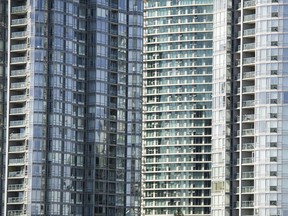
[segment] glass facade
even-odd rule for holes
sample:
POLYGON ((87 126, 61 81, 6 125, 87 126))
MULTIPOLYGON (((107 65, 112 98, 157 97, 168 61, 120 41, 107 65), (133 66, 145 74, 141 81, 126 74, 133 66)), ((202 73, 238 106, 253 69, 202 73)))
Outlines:
POLYGON ((56 0, 52 1, 1 1, 0 6, 0 14, 8 31, 0 25, 0 79, 4 79, 4 66, 7 73, 7 87, 0 86, 8 102, 4 105, 0 104, 0 118, 2 123, 3 106, 7 112, 7 123, 2 132, 7 128, 2 152, 3 160, 3 215, 90 215, 104 216, 127 215, 140 215, 141 162, 142 62, 142 40, 143 8, 141 0, 127 1, 85 1, 56 0), (7 65, 3 65, 3 56, 8 56, 7 65), (2 42, 7 34, 7 43, 2 42))
POLYGON ((145 11, 144 16, 144 57, 143 138, 143 161, 142 166, 143 184, 142 193, 143 197, 141 215, 173 215, 177 212, 181 212, 185 215, 210 215, 211 199, 211 151, 212 67, 212 34, 213 0, 195 0, 173 1, 161 0, 153 1, 148 0, 144 4, 145 11))

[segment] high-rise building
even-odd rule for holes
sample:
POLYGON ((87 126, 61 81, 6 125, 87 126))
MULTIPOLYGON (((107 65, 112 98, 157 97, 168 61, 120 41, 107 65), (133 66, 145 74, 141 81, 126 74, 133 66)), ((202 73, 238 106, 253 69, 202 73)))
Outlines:
POLYGON ((218 216, 255 215, 284 216, 288 215, 288 135, 286 127, 288 122, 288 50, 287 45, 288 33, 287 0, 236 0, 220 1, 214 0, 214 31, 213 40, 214 44, 213 61, 213 85, 212 167, 212 216, 218 216))
POLYGON ((211 153, 212 83, 212 48, 213 0, 147 0, 144 4, 144 58, 143 81, 144 85, 143 94, 143 146, 142 151, 143 155, 142 172, 143 194, 141 215, 173 215, 177 213, 187 215, 210 215, 211 201, 211 153))
POLYGON ((1 0, 0 5, 0 92, 1 185, 2 195, 1 214, 6 216, 45 215, 82 215, 111 216, 140 215, 141 131, 142 43, 143 5, 142 0, 37 0, 33 1, 23 0, 1 0))

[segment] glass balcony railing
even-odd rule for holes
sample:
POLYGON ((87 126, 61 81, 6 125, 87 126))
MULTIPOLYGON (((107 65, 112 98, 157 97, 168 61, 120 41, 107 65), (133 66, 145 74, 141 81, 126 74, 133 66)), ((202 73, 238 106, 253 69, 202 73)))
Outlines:
POLYGON ((242 134, 243 136, 247 135, 245 136, 250 135, 254 135, 254 129, 243 129, 242 134))
MULTIPOLYGON (((242 121, 250 121, 254 120, 254 114, 245 114, 244 116, 243 114, 242 121)), ((240 116, 237 116, 237 121, 240 121, 240 116)))
POLYGON ((26 211, 24 210, 8 210, 8 216, 22 216, 26 215, 26 211))
POLYGON ((12 31, 11 36, 12 40, 14 38, 19 38, 26 37, 27 36, 27 32, 25 31, 21 31, 19 32, 13 32, 12 31))
POLYGON ((25 113, 26 109, 25 111, 25 108, 11 108, 10 110, 10 114, 18 114, 25 113))
POLYGON ((14 44, 16 45, 11 45, 11 49, 12 51, 21 50, 26 50, 27 48, 27 44, 14 44))
POLYGON ((13 64, 26 63, 27 62, 27 58, 25 57, 15 57, 11 58, 11 63, 13 64))
POLYGON ((254 149, 254 143, 243 143, 242 146, 242 150, 247 150, 254 149))
POLYGON ((13 133, 11 134, 10 135, 10 139, 13 139, 11 140, 16 139, 24 139, 25 137, 25 133, 13 133))
MULTIPOLYGON (((254 149, 254 143, 243 143, 242 146, 242 150, 250 150, 254 149)), ((237 145, 237 150, 241 149, 240 148, 240 144, 237 145)))
POLYGON ((251 57, 249 58, 245 58, 244 57, 243 62, 244 66, 246 64, 251 64, 255 63, 255 57, 251 57))
POLYGON ((26 161, 25 160, 24 158, 18 158, 14 159, 9 159, 9 165, 14 164, 22 164, 26 161))
POLYGON ((244 88, 243 86, 243 91, 241 92, 245 93, 249 93, 254 92, 255 88, 254 86, 245 86, 244 88))
MULTIPOLYGON (((248 157, 246 158, 242 158, 242 164, 246 164, 253 163, 253 158, 252 157, 248 157)), ((240 159, 238 158, 236 162, 237 165, 241 164, 240 163, 240 159)))
POLYGON ((16 121, 10 121, 10 126, 18 126, 25 125, 26 121, 24 120, 18 120, 16 121))
POLYGON ((15 172, 10 172, 8 173, 8 177, 15 178, 21 177, 20 178, 25 176, 25 172, 23 171, 13 171, 15 172))
POLYGON ((15 19, 11 20, 11 25, 26 25, 27 23, 27 19, 25 18, 21 18, 23 19, 15 19))
POLYGON ((22 13, 27 12, 27 7, 25 6, 16 6, 11 8, 11 13, 22 13))
POLYGON ((15 83, 11 83, 10 87, 11 89, 26 88, 26 82, 19 82, 15 83))
POLYGON ((8 197, 7 201, 9 202, 7 203, 20 203, 24 201, 24 198, 22 197, 8 197))
POLYGON ((17 70, 12 70, 11 72, 11 76, 21 76, 26 75, 26 70, 24 69, 21 69, 17 70))
POLYGON ((255 71, 250 71, 252 72, 244 72, 243 75, 243 79, 250 78, 254 78, 255 76, 255 71))
POLYGON ((255 6, 255 0, 251 0, 249 1, 244 1, 244 6, 243 4, 244 8, 249 7, 255 6))
POLYGON ((245 121, 250 121, 254 120, 254 116, 255 118, 254 114, 247 114, 243 115, 243 116, 242 120, 245 121))
POLYGON ((255 105, 255 101, 253 100, 246 100, 248 101, 243 101, 243 107, 247 107, 254 106, 255 105))
POLYGON ((9 150, 10 153, 21 152, 25 151, 25 146, 11 146, 10 145, 9 150))
POLYGON ((246 36, 255 35, 255 28, 251 29, 247 29, 243 31, 243 36, 246 36))
POLYGON ((23 190, 24 188, 24 184, 12 184, 8 185, 8 190, 23 190))
MULTIPOLYGON (((254 178, 254 172, 243 172, 242 175, 242 179, 249 179, 254 178)), ((240 177, 239 173, 237 173, 235 177, 237 179, 241 178, 240 177)))
POLYGON ((253 207, 254 205, 254 201, 242 201, 242 207, 253 207))
POLYGON ((249 193, 254 192, 254 186, 243 186, 242 189, 242 193, 249 193))
POLYGON ((254 178, 254 172, 243 172, 242 174, 242 178, 254 178))
POLYGON ((10 101, 14 102, 26 100, 27 98, 27 96, 25 95, 15 95, 11 96, 11 97, 10 101))
POLYGON ((244 16, 244 22, 247 22, 255 20, 255 14, 252 14, 244 16))
POLYGON ((244 44, 244 50, 248 50, 255 49, 255 43, 246 43, 248 44, 244 44))
POLYGON ((254 159, 253 157, 248 157, 246 158, 242 158, 242 164, 248 164, 253 163, 254 159))

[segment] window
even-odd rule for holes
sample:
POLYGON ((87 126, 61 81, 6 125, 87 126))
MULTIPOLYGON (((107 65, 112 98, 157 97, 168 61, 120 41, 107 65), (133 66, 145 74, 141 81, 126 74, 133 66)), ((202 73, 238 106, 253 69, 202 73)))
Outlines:
POLYGON ((277 191, 277 186, 270 186, 270 191, 277 191))
POLYGON ((277 171, 270 171, 270 176, 277 176, 277 171))

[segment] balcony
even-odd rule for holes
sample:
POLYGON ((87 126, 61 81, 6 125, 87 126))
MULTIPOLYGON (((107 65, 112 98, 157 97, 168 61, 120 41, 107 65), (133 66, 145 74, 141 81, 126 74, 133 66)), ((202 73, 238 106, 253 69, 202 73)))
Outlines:
POLYGON ((26 95, 12 95, 10 99, 11 102, 15 102, 24 101, 28 98, 27 97, 26 95))
POLYGON ((24 108, 26 107, 21 107, 23 108, 11 108, 10 110, 10 114, 25 114, 26 109, 24 108))
POLYGON ((242 131, 242 135, 245 136, 253 136, 254 134, 254 129, 243 129, 242 131))
POLYGON ((26 215, 26 211, 24 210, 8 210, 8 216, 22 216, 26 215))
MULTIPOLYGON (((241 164, 246 164, 253 163, 253 158, 251 157, 245 157, 247 158, 242 158, 242 163, 241 164)), ((240 159, 239 158, 236 160, 236 164, 239 165, 240 163, 240 159)))
POLYGON ((246 43, 248 44, 244 44, 244 50, 251 50, 255 49, 255 43, 246 43))
POLYGON ((246 100, 248 101, 243 101, 243 102, 242 106, 245 107, 250 107, 255 105, 255 101, 253 100, 246 100))
POLYGON ((244 58, 243 61, 243 65, 252 64, 256 63, 255 62, 255 57, 251 57, 247 58, 244 58))
MULTIPOLYGON (((242 121, 250 121, 254 120, 254 114, 245 114, 244 116, 243 114, 242 121)), ((237 116, 237 120, 239 123, 240 119, 240 116, 237 116)))
MULTIPOLYGON (((242 150, 250 150, 254 149, 254 143, 243 143, 242 146, 242 150)), ((239 144, 235 147, 237 147, 236 150, 239 150, 240 148, 240 144, 239 144)))
POLYGON ((15 19, 11 20, 11 25, 13 26, 22 25, 26 25, 27 23, 27 19, 25 18, 21 18, 23 19, 15 19))
POLYGON ((13 171, 15 172, 10 172, 8 173, 8 177, 13 178, 24 178, 25 176, 25 172, 23 171, 13 171))
POLYGON ((23 158, 17 158, 15 159, 9 159, 9 165, 24 164, 25 163, 25 159, 23 158))
POLYGON ((13 32, 11 33, 11 37, 12 39, 21 38, 25 38, 27 36, 27 32, 25 31, 21 31, 17 32, 13 32))
POLYGON ((248 164, 253 163, 254 159, 253 157, 245 157, 247 158, 242 158, 242 164, 248 164))
POLYGON ((242 150, 250 150, 254 149, 254 143, 243 143, 242 146, 242 150))
POLYGON ((19 13, 26 13, 27 11, 27 7, 25 6, 16 6, 11 8, 11 12, 12 14, 19 13))
POLYGON ((24 184, 12 184, 8 185, 8 190, 11 191, 17 191, 25 189, 24 188, 24 184))
POLYGON ((243 88, 242 93, 254 93, 255 89, 255 87, 253 86, 246 86, 244 87, 243 88))
POLYGON ((243 180, 245 178, 246 179, 247 178, 251 179, 249 178, 254 178, 254 172, 243 172, 242 175, 243 180))
POLYGON ((11 140, 25 139, 26 138, 26 134, 24 133, 12 133, 12 135, 11 133, 9 137, 10 139, 11 140))
POLYGON ((255 7, 255 0, 251 0, 249 1, 244 1, 244 6, 243 4, 244 8, 251 7, 255 7))
POLYGON ((242 77, 243 79, 254 78, 255 76, 255 71, 250 71, 252 72, 244 72, 242 77))
POLYGON ((12 70, 11 72, 11 76, 25 76, 26 74, 26 69, 20 69, 18 70, 12 70))
POLYGON ((10 146, 9 149, 9 153, 15 153, 24 152, 25 150, 25 146, 10 146))
POLYGON ((13 89, 21 89, 22 87, 22 89, 25 88, 26 88, 26 82, 18 82, 14 83, 11 83, 10 88, 13 89))
POLYGON ((242 207, 245 208, 254 207, 254 201, 242 201, 242 207))
POLYGON ((255 14, 251 14, 249 15, 245 15, 244 18, 244 22, 256 21, 255 20, 255 14))
POLYGON ((26 211, 24 210, 8 210, 8 216, 22 216, 26 215, 26 211))
POLYGON ((242 193, 250 193, 254 192, 254 186, 243 186, 242 189, 242 193))
POLYGON ((27 62, 27 58, 25 57, 12 57, 11 60, 11 64, 23 64, 27 62))
POLYGON ((243 31, 243 36, 250 36, 255 35, 255 28, 251 28, 253 29, 247 29, 243 31))
POLYGON ((27 49, 28 48, 27 44, 13 44, 15 45, 11 45, 11 51, 22 51, 27 49))
POLYGON ((7 202, 9 203, 7 204, 12 203, 20 203, 24 202, 24 198, 22 197, 8 197, 7 202))
POLYGON ((10 127, 24 126, 26 123, 26 121, 24 120, 18 120, 16 121, 10 121, 10 127))
POLYGON ((253 115, 255 114, 246 114, 244 115, 243 116, 242 121, 253 121, 255 116, 253 115))

